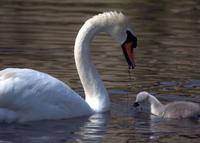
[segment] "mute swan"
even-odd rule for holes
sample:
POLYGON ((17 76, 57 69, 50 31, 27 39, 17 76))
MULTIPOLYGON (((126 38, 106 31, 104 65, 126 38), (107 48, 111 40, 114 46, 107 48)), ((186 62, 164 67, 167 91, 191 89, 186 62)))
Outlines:
POLYGON ((134 104, 135 108, 136 107, 140 105, 139 103, 143 102, 146 100, 150 103, 151 113, 157 116, 165 118, 172 118, 176 119, 185 118, 192 118, 199 117, 200 113, 200 106, 196 103, 184 101, 178 101, 166 104, 167 105, 164 105, 158 101, 158 99, 152 95, 147 92, 144 91, 137 94, 136 100, 134 104))
POLYGON ((90 50, 90 43, 95 35, 102 31, 111 35, 122 47, 125 57, 130 68, 134 68, 135 65, 134 60, 134 49, 137 45, 137 40, 135 35, 131 29, 126 18, 122 13, 112 12, 104 12, 106 13, 99 14, 87 20, 78 33, 75 41, 74 52, 76 66, 86 96, 85 100, 83 99, 67 85, 61 81, 45 73, 44 73, 30 69, 26 69, 10 68, 0 71, 0 121, 11 122, 20 122, 37 120, 56 119, 63 119, 81 116, 91 115, 96 112, 105 112, 109 110, 110 106, 110 102, 108 94, 100 77, 94 65, 91 61, 90 50))

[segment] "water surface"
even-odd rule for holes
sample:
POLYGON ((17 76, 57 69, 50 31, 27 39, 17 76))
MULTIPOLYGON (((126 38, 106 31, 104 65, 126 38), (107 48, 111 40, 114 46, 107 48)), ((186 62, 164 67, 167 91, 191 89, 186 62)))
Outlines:
POLYGON ((122 0, 91 1, 87 0, 73 1, 61 0, 57 1, 51 0, 0 0, 0 64, 1 70, 8 67, 31 68, 48 73, 62 80, 83 96, 84 94, 75 66, 73 54, 73 50, 74 40, 79 29, 86 19, 100 12, 114 10, 121 11, 129 17, 130 21, 133 25, 138 38, 138 47, 136 50, 136 61, 137 67, 133 72, 129 73, 120 47, 107 35, 103 33, 96 37, 92 44, 92 50, 93 60, 98 69, 107 88, 112 102, 111 112, 107 114, 96 114, 90 117, 86 117, 57 121, 48 121, 32 122, 21 124, 0 124, 0 142, 84 142, 117 142, 121 143, 128 142, 197 142, 200 138, 200 123, 195 121, 185 120, 161 120, 153 119, 146 113, 136 113, 131 107, 136 93, 145 90, 157 96, 163 102, 167 102, 181 100, 200 102, 200 54, 200 18, 200 2, 197 0, 185 0, 179 1, 167 0, 142 0, 138 1, 134 0, 122 0))

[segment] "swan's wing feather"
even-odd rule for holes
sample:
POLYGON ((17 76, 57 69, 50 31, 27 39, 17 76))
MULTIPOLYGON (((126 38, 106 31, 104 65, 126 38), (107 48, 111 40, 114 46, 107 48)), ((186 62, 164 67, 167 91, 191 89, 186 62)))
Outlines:
POLYGON ((172 118, 187 118, 196 116, 200 114, 200 106, 197 104, 192 102, 180 101, 176 101, 178 102, 173 102, 166 105, 165 112, 165 117, 172 118))
POLYGON ((33 70, 29 69, 20 69, 10 68, 12 69, 7 69, 0 71, 0 108, 8 109, 12 111, 20 112, 24 112, 26 111, 30 114, 28 118, 67 118, 77 116, 90 114, 91 110, 87 103, 76 93, 68 86, 61 81, 47 74, 33 70), (39 116, 37 117, 31 117, 33 116, 39 116))

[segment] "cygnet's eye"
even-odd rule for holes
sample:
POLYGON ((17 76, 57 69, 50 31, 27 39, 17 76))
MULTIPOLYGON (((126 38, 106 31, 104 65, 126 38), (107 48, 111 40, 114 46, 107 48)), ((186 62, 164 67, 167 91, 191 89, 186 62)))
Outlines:
POLYGON ((137 102, 136 101, 133 105, 134 107, 138 107, 140 104, 137 102))

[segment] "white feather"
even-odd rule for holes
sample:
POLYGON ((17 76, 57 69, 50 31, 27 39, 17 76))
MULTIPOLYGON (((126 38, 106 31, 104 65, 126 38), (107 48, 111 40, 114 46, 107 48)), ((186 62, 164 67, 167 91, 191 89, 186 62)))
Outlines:
POLYGON ((81 116, 91 115, 95 112, 104 112, 109 110, 110 106, 110 102, 107 91, 99 75, 91 61, 90 54, 90 43, 94 36, 99 32, 104 31, 109 33, 117 40, 123 40, 127 37, 124 33, 128 27, 126 27, 127 23, 123 14, 115 12, 105 12, 107 13, 100 14, 90 19, 83 25, 78 34, 75 43, 75 48, 74 52, 77 69, 83 86, 85 91, 86 101, 83 99, 67 85, 61 81, 45 73, 44 73, 30 69, 26 69, 10 68, 0 71, 0 121, 12 122, 13 121, 21 122, 26 121, 40 120, 51 119, 60 119, 76 117, 81 116), (117 29, 112 29, 117 26, 117 29))

